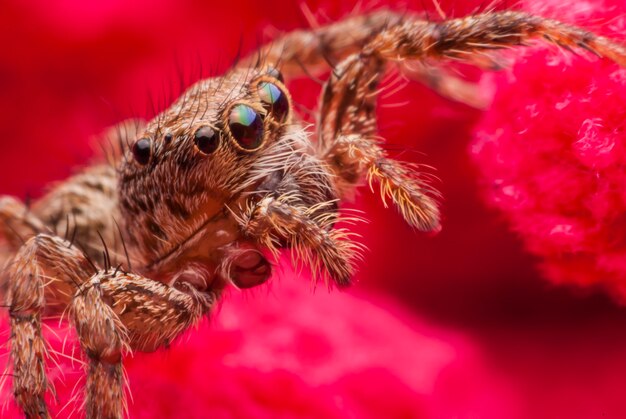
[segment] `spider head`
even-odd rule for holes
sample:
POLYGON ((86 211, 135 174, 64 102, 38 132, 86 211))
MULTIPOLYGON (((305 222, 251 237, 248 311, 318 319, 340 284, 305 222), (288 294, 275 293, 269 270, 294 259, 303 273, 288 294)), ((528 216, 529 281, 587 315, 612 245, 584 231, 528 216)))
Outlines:
POLYGON ((182 280, 200 288, 220 288, 219 283, 233 282, 242 289, 262 283, 271 276, 271 267, 262 247, 241 236, 236 219, 250 201, 268 194, 285 184, 286 162, 295 153, 308 155, 305 149, 310 146, 303 129, 292 121, 291 100, 279 74, 273 69, 233 70, 224 77, 200 81, 189 89, 167 110, 146 125, 130 145, 121 164, 119 178, 119 206, 125 221, 126 235, 136 258, 144 267, 144 273, 169 284, 182 280))

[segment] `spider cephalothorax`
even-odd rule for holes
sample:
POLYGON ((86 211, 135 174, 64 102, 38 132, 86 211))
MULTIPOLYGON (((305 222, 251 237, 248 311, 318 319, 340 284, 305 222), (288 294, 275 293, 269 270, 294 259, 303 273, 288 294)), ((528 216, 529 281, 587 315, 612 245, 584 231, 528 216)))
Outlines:
POLYGON ((42 315, 65 313, 72 320, 89 363, 85 405, 88 417, 121 417, 124 407, 122 358, 126 350, 153 350, 168 343, 210 311, 228 283, 244 289, 264 282, 271 277, 271 260, 284 248, 292 252, 294 262, 307 265, 337 286, 349 286, 359 248, 345 228, 338 227, 340 202, 354 196, 355 189, 364 183, 379 184, 382 200, 392 202, 409 225, 424 231, 438 230, 440 223, 437 196, 418 167, 389 158, 376 131, 376 100, 387 62, 397 62, 402 72, 427 84, 442 94, 476 105, 476 87, 452 76, 432 63, 437 60, 458 59, 489 67, 484 51, 526 44, 536 37, 566 48, 580 48, 626 65, 626 51, 621 45, 587 31, 555 21, 518 12, 490 12, 438 22, 382 10, 309 31, 295 31, 276 40, 222 76, 198 82, 187 90, 170 108, 148 122, 124 123, 106 135, 123 146, 106 163, 93 165, 54 188, 29 209, 14 197, 0 197, 0 232, 11 254, 1 281, 11 320, 11 352, 14 397, 29 418, 49 416, 44 397, 49 385, 46 373, 46 346, 41 331, 42 315), (316 129, 307 128, 300 120, 283 80, 319 70, 326 62, 335 65, 322 90, 316 129))
MULTIPOLYGON (((333 233, 326 228, 335 218, 337 196, 334 192, 331 172, 315 152, 303 127, 292 118, 291 100, 278 72, 272 66, 253 70, 234 70, 223 77, 202 81, 193 86, 169 109, 141 129, 122 162, 119 178, 119 209, 129 232, 127 241, 144 268, 144 273, 172 285, 182 280, 204 289, 219 290, 230 281, 243 288, 257 285, 269 278, 271 271, 265 254, 285 245, 300 245, 309 250, 299 236, 303 227, 283 224, 277 229, 271 223, 280 221, 281 206, 275 205, 261 217, 258 209, 268 198, 287 206, 305 208, 311 223, 306 227, 321 240, 333 240, 333 233)), ((333 272, 340 282, 348 281, 349 267, 340 266, 341 271, 333 272)), ((329 268, 347 264, 348 260, 335 260, 329 268)))

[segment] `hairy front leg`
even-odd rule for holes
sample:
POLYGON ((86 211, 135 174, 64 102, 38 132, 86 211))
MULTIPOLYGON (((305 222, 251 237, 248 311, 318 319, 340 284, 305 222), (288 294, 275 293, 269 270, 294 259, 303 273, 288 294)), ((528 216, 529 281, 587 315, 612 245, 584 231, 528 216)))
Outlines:
POLYGON ((417 166, 397 161, 389 157, 383 146, 383 141, 377 136, 376 105, 380 81, 384 74, 385 61, 374 55, 355 54, 338 65, 323 89, 320 107, 320 118, 318 122, 318 154, 328 165, 334 171, 337 187, 343 197, 350 196, 363 179, 367 178, 371 188, 374 181, 380 185, 381 197, 385 203, 389 198, 410 225, 424 231, 432 231, 440 228, 440 215, 436 200, 439 194, 428 184, 428 175, 419 171, 417 166))
POLYGON ((126 408, 124 393, 123 354, 131 350, 151 351, 168 344, 173 339, 192 325, 196 323, 214 302, 214 298, 201 294, 190 288, 185 292, 153 280, 117 269, 100 272, 92 277, 87 283, 76 291, 70 306, 69 315, 77 331, 81 346, 89 360, 87 372, 86 397, 86 413, 88 418, 121 418, 126 408))
POLYGON ((350 240, 350 233, 344 229, 331 228, 338 219, 333 211, 324 211, 325 207, 332 208, 332 201, 309 207, 302 205, 297 196, 286 194, 279 197, 267 197, 248 207, 242 216, 237 217, 243 233, 277 254, 279 248, 284 244, 288 245, 292 251, 294 264, 302 263, 311 267, 314 275, 326 271, 337 287, 348 287, 351 283, 354 261, 359 257, 360 245, 350 240))
POLYGON ((87 418, 121 418, 126 407, 125 403, 122 358, 122 351, 127 348, 128 343, 127 331, 117 315, 113 312, 112 308, 105 303, 99 281, 94 278, 85 286, 80 288, 73 300, 70 307, 70 316, 79 337, 81 347, 88 357, 85 406, 87 418))

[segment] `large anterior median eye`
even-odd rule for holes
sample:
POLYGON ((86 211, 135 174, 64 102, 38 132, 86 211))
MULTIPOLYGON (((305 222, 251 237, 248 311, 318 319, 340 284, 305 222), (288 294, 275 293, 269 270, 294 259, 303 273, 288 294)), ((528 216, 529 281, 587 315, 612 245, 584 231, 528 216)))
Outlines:
POLYGON ((252 151, 257 149, 262 145, 264 134, 263 121, 260 115, 253 109, 246 105, 241 104, 232 107, 229 117, 229 128, 232 136, 238 146, 247 151, 252 151))
POLYGON ((284 92, 275 84, 267 82, 263 82, 258 85, 258 94, 265 108, 279 121, 283 122, 287 117, 289 110, 289 105, 288 100, 284 92))

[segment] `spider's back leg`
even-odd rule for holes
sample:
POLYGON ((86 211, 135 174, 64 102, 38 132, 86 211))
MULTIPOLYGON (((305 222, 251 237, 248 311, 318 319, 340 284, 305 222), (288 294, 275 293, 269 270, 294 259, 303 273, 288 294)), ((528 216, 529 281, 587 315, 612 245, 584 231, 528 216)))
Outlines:
POLYGON ((166 344, 201 318, 217 298, 190 289, 185 292, 178 288, 185 287, 184 283, 171 286, 123 270, 122 266, 110 267, 108 258, 104 269, 100 268, 67 240, 46 234, 39 234, 26 242, 19 250, 6 272, 8 306, 11 326, 10 353, 13 366, 13 386, 15 399, 28 417, 37 418, 50 417, 44 398, 47 390, 51 387, 46 375, 47 346, 42 334, 42 317, 51 310, 57 313, 67 312, 75 327, 82 347, 88 358, 86 397, 87 417, 122 417, 125 405, 122 356, 125 349, 150 351, 166 344))
MULTIPOLYGON (((337 22, 307 30, 297 30, 286 34, 265 45, 238 64, 239 67, 258 66, 262 64, 277 66, 286 78, 296 78, 302 76, 316 77, 342 61, 351 54, 358 53, 378 34, 407 20, 421 20, 424 16, 414 13, 401 13, 385 9, 381 9, 364 14, 352 16, 337 22)), ((484 108, 486 104, 480 94, 478 85, 458 77, 439 66, 429 63, 416 66, 406 62, 398 62, 398 69, 408 78, 424 84, 444 97, 478 108, 484 108)), ((494 69, 501 67, 501 63, 493 57, 480 56, 473 57, 472 62, 484 68, 494 69)))
POLYGON ((545 18, 518 11, 504 11, 502 12, 490 12, 436 22, 409 19, 378 34, 363 50, 363 54, 374 54, 386 60, 404 60, 434 58, 451 58, 472 61, 472 56, 493 50, 528 45, 533 39, 540 39, 569 50, 582 49, 612 60, 621 65, 626 67, 626 48, 619 43, 590 31, 552 19, 545 18))
POLYGON ((57 312, 62 311, 68 304, 72 295, 74 282, 78 284, 93 274, 91 266, 84 258, 81 252, 70 246, 65 240, 44 234, 40 234, 28 240, 19 250, 13 260, 9 262, 5 277, 7 294, 6 301, 9 311, 11 330, 10 353, 13 364, 13 388, 15 399, 28 417, 44 418, 49 416, 44 396, 50 385, 46 376, 47 347, 42 334, 42 316, 46 308, 54 307, 57 312))
POLYGON ((48 231, 48 228, 29 208, 16 198, 11 196, 0 196, 0 238, 4 239, 7 243, 9 250, 15 251, 29 238, 39 233, 48 231))

